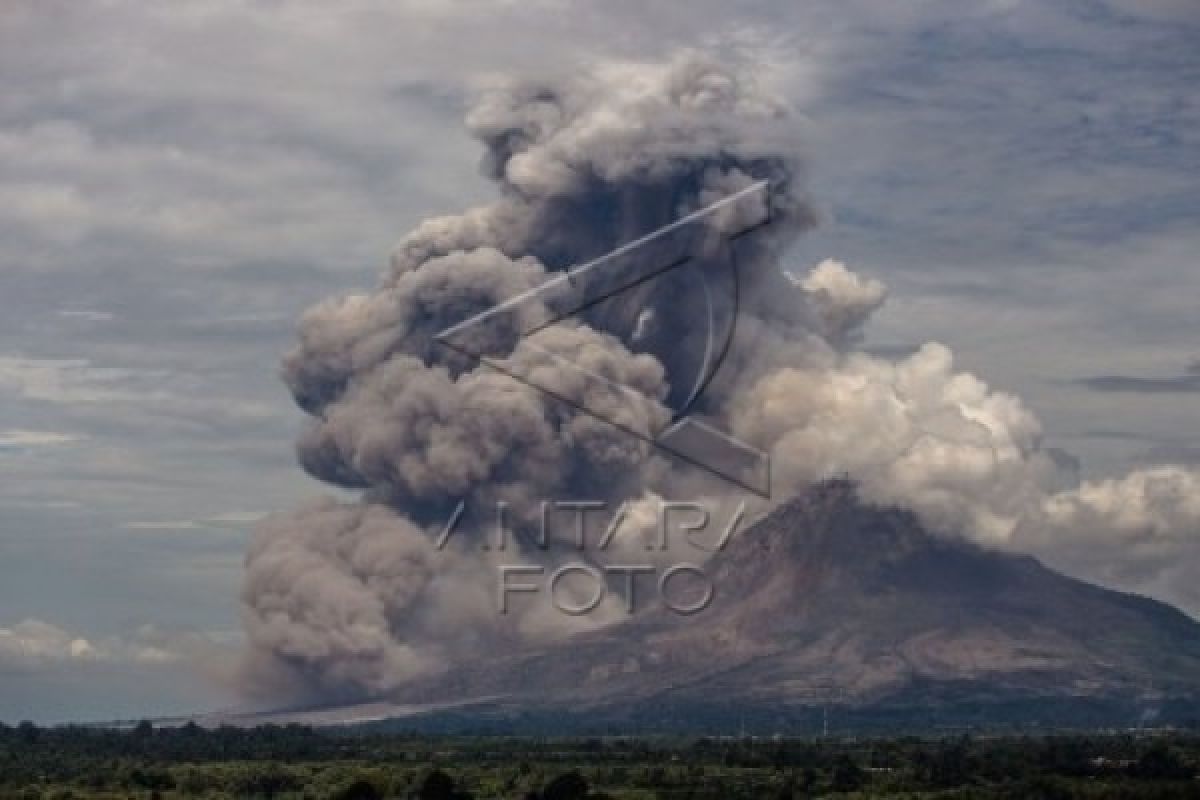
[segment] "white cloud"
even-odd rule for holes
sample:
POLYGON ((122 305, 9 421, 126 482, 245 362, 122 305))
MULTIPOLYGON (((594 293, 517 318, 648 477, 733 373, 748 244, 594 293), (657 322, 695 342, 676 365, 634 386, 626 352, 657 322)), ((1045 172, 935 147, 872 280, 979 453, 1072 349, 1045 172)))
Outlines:
POLYGON ((57 312, 60 316, 72 319, 77 319, 89 322, 104 322, 113 320, 116 316, 110 312, 86 309, 61 309, 57 312))
POLYGON ((207 519, 208 522, 217 523, 226 523, 236 525, 243 525, 255 523, 267 516, 268 512, 256 511, 231 511, 216 515, 207 519))
POLYGON ((109 637, 90 639, 44 621, 28 618, 8 627, 0 627, 0 671, 22 671, 69 664, 106 663, 129 664, 170 664, 179 662, 204 637, 196 634, 166 634, 152 626, 143 626, 130 637, 109 637))
POLYGON ((34 668, 42 664, 64 661, 95 660, 101 657, 100 651, 85 638, 74 636, 59 627, 34 619, 26 619, 9 628, 0 628, 0 667, 17 668, 34 668))
POLYGON ((161 530, 168 531, 218 529, 242 529, 266 517, 269 512, 247 511, 231 511, 203 518, 193 519, 150 521, 137 521, 126 523, 125 528, 136 530, 161 530))
POLYGON ((1137 469, 1121 477, 1083 482, 1079 487, 1050 496, 1026 518, 1015 534, 1013 546, 1040 555, 1053 565, 1078 576, 1111 587, 1147 594, 1172 603, 1195 615, 1200 613, 1200 469, 1169 465, 1137 469))
POLYGON ((237 660, 244 638, 239 630, 216 630, 204 631, 169 629, 150 624, 143 625, 125 635, 90 637, 35 618, 28 618, 7 627, 0 627, 0 674, 7 674, 6 680, 49 670, 89 670, 106 667, 183 669, 214 684, 226 684, 236 667, 237 660))
POLYGON ((89 437, 82 435, 48 431, 38 431, 14 429, 0 431, 0 449, 24 449, 67 444, 81 441, 89 437))
POLYGON ((160 521, 138 521, 127 523, 124 527, 134 530, 162 530, 166 531, 195 530, 205 527, 195 520, 162 520, 160 521))
POLYGON ((857 331, 883 303, 886 297, 886 289, 880 281, 862 277, 846 269, 845 265, 833 259, 826 259, 820 263, 803 278, 798 279, 799 284, 812 295, 813 304, 822 324, 822 333, 829 339, 840 339, 857 331))
POLYGON ((121 384, 140 379, 160 378, 164 375, 146 374, 127 369, 94 367, 87 359, 43 359, 14 356, 0 356, 0 386, 17 392, 30 399, 69 404, 100 404, 127 399, 129 392, 120 390, 121 384))
POLYGON ((278 412, 277 408, 256 402, 192 394, 188 391, 200 376, 174 370, 95 366, 88 359, 46 359, 6 356, 0 356, 0 389, 6 388, 28 399, 70 406, 102 406, 110 410, 124 406, 135 408, 141 412, 178 417, 201 416, 253 420, 273 418, 278 412))
MULTIPOLYGON (((894 361, 856 352, 819 353, 770 372, 739 400, 733 421, 739 437, 770 450, 776 486, 792 487, 845 471, 859 481, 866 499, 912 509, 934 530, 1040 556, 1064 571, 1102 584, 1165 599, 1194 614, 1200 609, 1200 471, 1182 466, 1160 466, 1134 470, 1119 478, 1078 481, 1074 468, 1046 448, 1040 420, 1018 396, 994 390, 974 376, 957 368, 948 347, 930 342, 911 355, 894 361)), ((884 287, 865 293, 863 281, 841 266, 826 262, 800 281, 827 308, 837 295, 866 308, 882 300, 884 287)))

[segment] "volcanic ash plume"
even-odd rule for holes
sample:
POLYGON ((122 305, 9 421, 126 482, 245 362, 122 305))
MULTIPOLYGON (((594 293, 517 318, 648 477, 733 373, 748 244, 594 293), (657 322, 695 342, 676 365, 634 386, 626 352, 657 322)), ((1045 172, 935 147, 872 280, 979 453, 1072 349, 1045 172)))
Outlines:
MULTIPOLYGON (((1123 497, 1162 482, 1136 479, 1056 493, 1077 481, 1041 445, 1041 426, 1020 401, 954 369, 950 351, 934 343, 897 362, 855 351, 862 327, 885 299, 885 287, 829 260, 801 276, 784 269, 780 253, 816 219, 798 184, 797 139, 783 109, 743 76, 691 56, 663 66, 609 66, 574 80, 500 85, 483 94, 466 119, 484 149, 483 170, 496 184, 498 200, 460 215, 427 220, 401 242, 375 291, 327 300, 303 315, 298 344, 284 359, 284 379, 311 422, 296 446, 301 465, 321 481, 360 492, 357 502, 323 500, 263 522, 249 551, 242 598, 249 641, 248 680, 259 691, 336 700, 384 694, 402 684, 521 642, 541 641, 627 618, 618 590, 586 616, 566 616, 541 603, 497 614, 497 566, 603 557, 533 544, 545 501, 588 500, 623 509, 635 538, 614 549, 613 559, 630 549, 653 561, 639 538, 654 535, 653 505, 663 498, 730 505, 747 494, 658 450, 631 432, 652 438, 686 407, 771 457, 776 502, 818 479, 849 472, 867 499, 912 508, 930 528, 998 545, 1036 541, 1029 528, 1072 536, 1088 525, 1120 538, 1123 497), (552 296, 534 291, 559 274, 765 180, 769 190, 771 224, 727 248, 700 249, 683 268, 565 317, 552 296), (698 400, 689 393, 704 345, 697 322, 713 312, 697 284, 726 276, 730 257, 737 262, 736 335, 719 371, 698 400), (524 299, 483 325, 464 330, 468 350, 448 347, 437 335, 517 296, 524 299), (486 546, 497 507, 514 534, 507 549, 486 546), (536 377, 537 389, 507 374, 536 377)), ((1195 506, 1165 495, 1143 514, 1169 526, 1196 520, 1195 506)), ((717 215, 713 233, 731 221, 717 215)))
MULTIPOLYGON (((795 138, 780 106, 739 75, 694 57, 663 66, 609 67, 575 80, 500 85, 485 92, 466 118, 470 131, 484 146, 483 170, 497 185, 499 200, 457 216, 428 219, 402 241, 374 292, 327 300, 304 314, 297 347, 284 358, 284 377, 298 404, 313 418, 298 444, 299 463, 321 481, 362 492, 359 503, 322 502, 263 523, 248 554, 243 599, 256 680, 331 696, 378 693, 472 655, 496 640, 545 636, 606 621, 607 604, 585 620, 535 612, 497 616, 492 556, 479 546, 488 526, 483 520, 467 521, 442 551, 433 542, 462 500, 475 510, 503 504, 515 531, 534 525, 544 501, 568 498, 602 501, 611 509, 664 492, 683 472, 626 429, 649 436, 669 423, 694 357, 685 345, 698 310, 678 285, 663 279, 522 337, 532 323, 560 315, 534 297, 494 324, 472 332, 472 346, 552 390, 555 398, 440 343, 437 333, 542 284, 555 273, 588 261, 759 181, 769 181, 773 225, 738 253, 744 274, 756 274, 797 296, 802 293, 772 264, 790 236, 812 224, 813 214, 796 186, 795 138), (620 427, 578 410, 582 405, 620 427)), ((744 306, 765 330, 772 317, 797 316, 803 303, 789 304, 768 288, 774 305, 744 306)), ((502 559, 553 559, 555 554, 519 546, 502 559)), ((706 269, 704 253, 691 269, 706 269)))

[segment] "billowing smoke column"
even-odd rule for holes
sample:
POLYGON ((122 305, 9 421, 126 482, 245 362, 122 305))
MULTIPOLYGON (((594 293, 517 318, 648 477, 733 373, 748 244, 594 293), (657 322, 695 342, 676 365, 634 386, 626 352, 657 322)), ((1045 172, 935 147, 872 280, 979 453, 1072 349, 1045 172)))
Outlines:
MULTIPOLYGON (((744 495, 578 407, 648 435, 668 424, 695 367, 694 321, 702 315, 686 284, 720 259, 697 258, 691 273, 654 282, 527 336, 523 314, 546 314, 534 301, 480 331, 477 346, 549 387, 566 403, 439 343, 435 334, 731 193, 765 179, 771 189, 772 225, 737 245, 739 286, 737 337, 698 410, 743 441, 772 454, 774 500, 784 500, 808 482, 846 471, 870 499, 914 508, 932 528, 1002 545, 1097 526, 1120 538, 1122 497, 1168 479, 1162 476, 1056 492, 1077 482, 1041 447, 1039 423, 1019 400, 954 369, 948 349, 933 343, 897 363, 854 351, 860 328, 885 299, 885 287, 828 260, 801 277, 784 270, 780 253, 816 218, 798 186, 797 140, 781 107, 743 77, 695 56, 660 66, 610 66, 578 79, 504 85, 484 94, 467 117, 468 127, 485 148, 484 169, 497 186, 498 200, 460 215, 427 220, 403 240, 375 291, 325 301, 303 316, 298 345, 284 358, 284 380, 312 421, 297 445, 300 462, 315 478, 362 493, 355 503, 325 499, 262 523, 247 556, 242 605, 251 646, 247 675, 257 690, 336 699, 376 695, 514 642, 543 639, 624 618, 616 595, 583 618, 533 604, 519 613, 497 615, 495 567, 521 561, 552 563, 560 555, 528 544, 545 500, 586 499, 629 508, 628 522, 638 535, 652 535, 654 515, 645 511, 657 498, 727 500, 744 495), (515 540, 507 552, 484 548, 490 520, 474 517, 442 549, 434 545, 463 500, 474 510, 504 506, 515 540), (566 362, 604 380, 585 382, 566 362)), ((1158 497, 1154 513, 1165 529, 1200 522, 1194 484, 1189 499, 1158 497)))
MULTIPOLYGON (((259 530, 248 556, 243 597, 256 674, 272 683, 328 694, 378 693, 476 652, 498 639, 551 635, 567 625, 601 624, 605 609, 581 621, 550 613, 496 615, 494 561, 478 544, 487 524, 476 519, 442 551, 430 544, 461 501, 485 510, 503 502, 515 530, 535 524, 544 501, 573 497, 602 501, 612 507, 666 490, 682 471, 643 441, 577 408, 601 409, 603 418, 648 435, 668 424, 693 357, 686 343, 691 300, 667 279, 521 338, 527 319, 488 327, 478 348, 502 355, 568 403, 532 388, 435 341, 436 333, 545 282, 550 274, 585 262, 758 181, 769 181, 774 222, 769 233, 740 248, 743 264, 772 264, 790 235, 811 225, 814 216, 796 187, 795 139, 780 107, 740 77, 701 59, 687 58, 665 66, 611 68, 574 80, 504 85, 484 94, 468 116, 468 127, 485 148, 483 169, 498 187, 499 199, 486 207, 425 222, 401 242, 379 287, 371 293, 328 300, 302 318, 299 345, 284 358, 284 380, 313 422, 297 444, 300 462, 315 478, 362 492, 359 503, 324 502, 270 519, 259 530), (636 393, 636 399, 602 381, 583 381, 562 360, 636 393)), ((755 309, 762 327, 797 310, 766 290, 775 303, 755 309)), ((801 293, 778 269, 750 269, 783 290, 801 293)), ((546 313, 534 304, 524 304, 515 315, 546 313)), ((525 548, 521 558, 553 558, 525 548)))

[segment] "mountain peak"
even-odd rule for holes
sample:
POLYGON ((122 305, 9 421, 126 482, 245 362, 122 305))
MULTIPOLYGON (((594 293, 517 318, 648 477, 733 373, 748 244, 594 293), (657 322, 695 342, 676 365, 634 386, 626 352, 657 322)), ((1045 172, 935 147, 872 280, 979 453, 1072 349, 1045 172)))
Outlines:
POLYGON ((846 478, 834 478, 812 485, 770 512, 738 537, 716 565, 717 570, 736 580, 738 574, 760 581, 764 574, 788 569, 864 574, 882 564, 927 548, 974 549, 968 543, 931 535, 912 513, 901 509, 871 505, 860 500, 858 484, 846 478))
POLYGON ((1145 696, 1200 697, 1200 624, 1161 603, 1102 589, 1054 572, 1030 557, 990 551, 959 538, 930 534, 911 512, 862 503, 854 482, 841 478, 818 483, 781 505, 739 535, 708 566, 717 593, 711 606, 695 616, 679 617, 659 609, 619 624, 477 669, 458 669, 407 699, 438 701, 473 696, 502 697, 509 708, 556 710, 587 708, 590 713, 618 717, 656 707, 674 713, 707 715, 719 707, 784 714, 814 703, 814 693, 860 709, 886 709, 898 703, 936 703, 964 711, 1003 696, 1005 702, 1142 703, 1145 696), (536 674, 536 690, 526 682, 536 674))

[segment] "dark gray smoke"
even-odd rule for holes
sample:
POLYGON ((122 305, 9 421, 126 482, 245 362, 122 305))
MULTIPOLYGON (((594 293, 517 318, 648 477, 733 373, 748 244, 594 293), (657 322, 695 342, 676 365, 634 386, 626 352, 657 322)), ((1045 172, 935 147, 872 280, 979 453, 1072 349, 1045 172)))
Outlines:
MULTIPOLYGON (((627 429, 650 435, 668 425, 697 364, 691 340, 700 310, 686 288, 700 270, 720 268, 721 254, 698 253, 689 278, 664 277, 521 339, 518 332, 558 312, 534 299, 497 323, 474 331, 473 349, 495 355, 569 403, 550 396, 435 341, 434 334, 547 281, 548 275, 588 261, 758 181, 769 181, 773 220, 769 231, 737 246, 741 273, 768 285, 756 293, 748 281, 742 311, 783 319, 803 315, 802 293, 774 265, 779 250, 815 218, 797 187, 797 141, 781 107, 736 73, 701 58, 687 57, 666 65, 610 67, 572 79, 502 85, 482 94, 466 123, 484 147, 483 172, 497 184, 498 200, 460 215, 427 220, 400 243, 377 290, 321 302, 303 317, 297 346, 284 359, 284 380, 312 421, 298 443, 299 462, 315 478, 363 493, 357 503, 324 502, 265 522, 249 552, 243 598, 256 679, 325 694, 377 693, 476 653, 495 638, 553 635, 568 622, 559 615, 497 617, 490 558, 477 545, 487 526, 478 519, 466 527, 476 541, 438 552, 431 542, 461 500, 478 509, 507 503, 515 528, 534 524, 544 500, 583 498, 606 501, 610 508, 664 489, 688 470, 655 454, 644 441, 575 408, 580 404, 627 429), (585 380, 563 360, 605 380, 585 380)), ((602 610, 575 626, 605 622, 602 610)), ((522 558, 553 558, 526 548, 522 558)), ((717 392, 708 413, 721 413, 717 392)))

